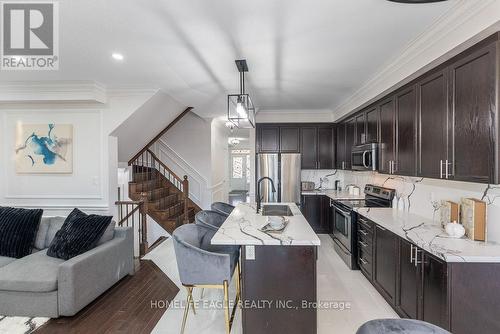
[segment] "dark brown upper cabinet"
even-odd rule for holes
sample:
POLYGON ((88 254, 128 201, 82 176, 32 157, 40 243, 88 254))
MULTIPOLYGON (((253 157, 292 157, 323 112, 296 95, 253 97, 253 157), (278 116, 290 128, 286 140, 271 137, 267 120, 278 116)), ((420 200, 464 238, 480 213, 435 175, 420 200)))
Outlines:
POLYGON ((378 137, 379 131, 379 116, 378 109, 377 107, 373 107, 366 110, 366 141, 367 143, 378 142, 379 140, 379 135, 378 137))
POLYGON ((360 145, 366 143, 366 114, 362 111, 360 114, 355 117, 355 141, 354 145, 360 145))
POLYGON ((394 171, 395 151, 395 105, 393 97, 390 97, 380 103, 379 109, 380 125, 380 146, 379 173, 390 174, 394 171))
POLYGON ((330 126, 324 127, 318 127, 318 165, 317 169, 331 169, 335 168, 335 146, 334 127, 330 126))
POLYGON ((340 123, 337 125, 336 132, 336 168, 339 169, 345 169, 346 163, 346 123, 340 123))
POLYGON ((495 159, 498 149, 496 137, 497 121, 497 92, 496 83, 499 77, 494 74, 498 73, 497 64, 498 59, 495 45, 493 44, 477 51, 464 58, 459 60, 450 66, 450 80, 452 115, 449 119, 452 137, 448 140, 449 153, 448 158, 449 178, 456 180, 465 181, 491 183, 498 183, 498 173, 495 167, 495 159))
POLYGON ((395 151, 396 155, 393 173, 395 174, 412 176, 416 174, 417 139, 417 104, 415 87, 413 84, 411 87, 403 89, 397 93, 395 97, 396 111, 396 140, 395 151))
POLYGON ((345 165, 344 163, 345 169, 346 169, 350 170, 352 166, 351 167, 351 162, 352 146, 353 148, 355 142, 356 128, 356 122, 354 117, 346 122, 346 139, 345 144, 346 142, 345 149, 345 165))
POLYGON ((297 126, 291 127, 293 126, 284 126, 280 128, 280 152, 285 153, 300 153, 300 128, 297 126))
POLYGON ((257 133, 258 137, 257 144, 258 148, 258 152, 263 153, 278 153, 280 148, 280 143, 279 126, 269 126, 265 125, 258 128, 257 133))
POLYGON ((301 127, 301 147, 300 149, 302 161, 301 165, 302 169, 318 169, 318 134, 317 127, 301 127))
POLYGON ((417 83, 418 105, 419 138, 418 149, 417 175, 422 177, 439 178, 443 177, 443 166, 447 158, 448 106, 448 77, 446 69, 442 69, 423 78, 417 83))

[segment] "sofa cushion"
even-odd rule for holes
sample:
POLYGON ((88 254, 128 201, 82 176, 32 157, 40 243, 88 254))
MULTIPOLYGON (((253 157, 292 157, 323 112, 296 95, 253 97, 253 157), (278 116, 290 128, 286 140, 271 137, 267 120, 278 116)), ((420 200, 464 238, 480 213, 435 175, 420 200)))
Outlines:
POLYGON ((39 209, 31 210, 19 208, 4 207, 0 207, 0 256, 12 257, 17 258, 21 258, 30 254, 34 245, 43 210, 39 209))
POLYGON ((108 226, 105 231, 101 238, 99 240, 97 245, 101 245, 113 239, 114 238, 114 234, 116 222, 114 221, 112 221, 108 226))
POLYGON ((44 250, 14 261, 0 268, 0 290, 11 291, 38 292, 48 292, 57 290, 57 280, 59 269, 59 265, 65 261, 63 260, 47 256, 44 250))
POLYGON ((112 216, 88 215, 75 208, 67 217, 63 225, 54 238, 48 249, 47 254, 49 256, 67 260, 85 252, 95 247, 107 228, 111 224, 112 216))
POLYGON ((48 230, 47 233, 44 246, 42 249, 48 248, 53 240, 56 234, 61 228, 63 225, 66 218, 67 217, 62 217, 59 216, 55 217, 50 217, 48 230))
POLYGON ((47 234, 50 224, 51 217, 42 217, 41 220, 36 237, 34 245, 34 247, 38 249, 42 249, 46 248, 45 245, 47 234))
POLYGON ((0 268, 6 265, 15 260, 16 260, 15 258, 7 257, 0 256, 0 268))

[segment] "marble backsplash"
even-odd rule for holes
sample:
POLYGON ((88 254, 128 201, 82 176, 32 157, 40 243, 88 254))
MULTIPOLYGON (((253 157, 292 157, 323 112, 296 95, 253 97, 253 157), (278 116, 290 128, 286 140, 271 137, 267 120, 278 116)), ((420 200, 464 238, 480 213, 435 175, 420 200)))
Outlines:
POLYGON ((500 186, 492 186, 488 189, 488 185, 484 184, 440 180, 379 174, 374 172, 357 172, 338 170, 302 170, 302 181, 314 181, 318 187, 320 178, 330 174, 336 174, 328 177, 328 181, 322 188, 333 188, 336 180, 340 180, 340 184, 342 188, 349 184, 354 184, 363 189, 366 184, 371 184, 382 185, 386 187, 395 189, 398 197, 404 198, 406 204, 405 207, 407 211, 423 216, 429 219, 434 219, 439 220, 439 207, 442 200, 448 200, 460 202, 461 198, 466 197, 481 199, 483 198, 488 203, 487 216, 487 237, 490 242, 500 242, 500 186))

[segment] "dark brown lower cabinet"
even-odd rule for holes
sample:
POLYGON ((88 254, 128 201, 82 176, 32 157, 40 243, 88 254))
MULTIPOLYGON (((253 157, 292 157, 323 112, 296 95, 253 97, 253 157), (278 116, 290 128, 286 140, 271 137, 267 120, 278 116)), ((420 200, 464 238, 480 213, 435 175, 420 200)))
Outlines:
POLYGON ((418 310, 419 300, 419 291, 420 293, 419 284, 420 281, 419 276, 420 270, 414 258, 414 252, 418 249, 405 239, 400 239, 399 248, 399 258, 398 265, 399 263, 396 300, 395 306, 400 314, 404 317, 408 318, 417 319, 419 314, 418 310))
POLYGON ((428 322, 446 329, 450 329, 448 309, 448 284, 447 263, 426 252, 416 249, 418 253, 416 257, 420 263, 422 272, 422 316, 422 320, 428 322))
POLYGON ((321 234, 330 233, 330 202, 328 196, 318 195, 302 195, 301 209, 302 213, 315 232, 321 234))
POLYGON ((498 314, 500 307, 500 263, 471 263, 466 262, 448 263, 422 249, 362 216, 359 216, 357 222, 358 263, 362 272, 401 317, 423 320, 445 329, 455 334, 465 334, 476 333, 487 334, 500 333, 500 318, 498 314))
POLYGON ((375 286, 382 295, 391 305, 395 305, 396 281, 397 257, 398 251, 397 247, 398 243, 398 237, 390 231, 376 224, 375 231, 375 266, 373 282, 375 286))

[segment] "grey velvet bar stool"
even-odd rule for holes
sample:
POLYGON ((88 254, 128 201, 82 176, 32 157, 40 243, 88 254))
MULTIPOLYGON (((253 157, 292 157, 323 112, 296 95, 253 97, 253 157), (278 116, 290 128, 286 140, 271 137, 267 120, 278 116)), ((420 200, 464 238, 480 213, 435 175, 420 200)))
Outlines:
POLYGON ((229 216, 234 209, 235 208, 234 206, 227 203, 221 202, 214 202, 213 204, 212 202, 211 209, 214 211, 216 211, 224 215, 229 216))
POLYGON ((220 246, 211 244, 211 240, 216 231, 194 224, 187 224, 179 227, 173 232, 173 240, 175 253, 181 282, 187 290, 188 295, 181 328, 181 334, 184 333, 185 326, 190 306, 192 307, 195 314, 194 304, 192 292, 195 287, 223 289, 224 295, 225 328, 227 334, 229 334, 232 326, 236 309, 241 296, 240 285, 240 273, 239 264, 240 246, 220 246), (234 272, 236 279, 236 296, 234 306, 231 313, 229 309, 229 285, 234 272))
POLYGON ((227 216, 213 210, 205 210, 198 212, 195 216, 195 224, 200 225, 204 227, 212 230, 217 231, 227 218, 227 216))
POLYGON ((356 334, 396 334, 394 333, 403 334, 452 334, 447 331, 439 327, 423 321, 408 319, 375 319, 377 320, 372 320, 365 323, 357 330, 356 334))

